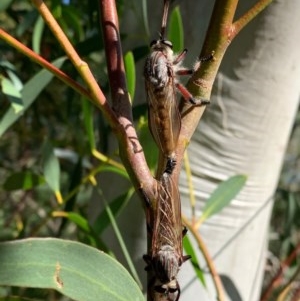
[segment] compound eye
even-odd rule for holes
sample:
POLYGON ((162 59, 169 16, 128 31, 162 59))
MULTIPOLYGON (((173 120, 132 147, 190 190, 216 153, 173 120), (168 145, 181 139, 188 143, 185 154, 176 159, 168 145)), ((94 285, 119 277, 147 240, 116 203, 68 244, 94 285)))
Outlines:
POLYGON ((153 40, 152 42, 151 40, 150 47, 151 47, 155 45, 155 43, 156 45, 158 41, 157 40, 153 40))
POLYGON ((173 46, 172 44, 171 41, 166 40, 162 40, 162 43, 167 46, 171 48, 172 50, 173 46))

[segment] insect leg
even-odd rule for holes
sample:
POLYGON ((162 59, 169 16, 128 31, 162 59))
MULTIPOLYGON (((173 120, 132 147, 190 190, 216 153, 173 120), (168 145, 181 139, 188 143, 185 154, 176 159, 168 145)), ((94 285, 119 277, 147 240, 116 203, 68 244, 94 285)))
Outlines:
POLYGON ((211 54, 198 58, 198 59, 193 68, 194 73, 197 69, 201 68, 200 67, 202 62, 207 62, 213 60, 214 58, 215 51, 212 51, 211 54))
POLYGON ((191 104, 200 106, 209 104, 211 102, 208 100, 195 100, 191 93, 181 84, 179 83, 175 83, 176 87, 179 91, 185 100, 190 102, 191 104))
POLYGON ((186 256, 182 256, 182 263, 192 258, 191 255, 184 255, 186 256))
POLYGON ((190 75, 194 73, 194 70, 192 69, 181 69, 176 71, 176 75, 182 75, 180 76, 185 75, 190 75))
POLYGON ((177 56, 173 62, 173 65, 175 65, 184 60, 185 57, 187 52, 187 49, 184 49, 181 53, 177 55, 177 56))
POLYGON ((176 161, 175 156, 168 156, 166 166, 164 173, 166 173, 170 175, 171 175, 176 165, 176 161))
POLYGON ((185 237, 186 233, 187 235, 188 230, 185 225, 184 227, 183 225, 182 236, 183 237, 185 237))

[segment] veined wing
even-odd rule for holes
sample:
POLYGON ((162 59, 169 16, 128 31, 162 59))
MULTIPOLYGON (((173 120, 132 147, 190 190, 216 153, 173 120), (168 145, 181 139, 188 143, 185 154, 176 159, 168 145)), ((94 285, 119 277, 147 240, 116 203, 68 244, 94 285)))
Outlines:
POLYGON ((176 95, 176 90, 174 84, 174 80, 171 76, 167 85, 162 88, 155 88, 146 78, 146 86, 148 105, 148 120, 150 131, 153 137, 161 152, 166 156, 170 156, 174 151, 176 147, 178 139, 181 126, 181 119, 177 104, 176 95))
POLYGON ((180 259, 182 258, 182 232, 181 211, 180 196, 177 188, 168 174, 163 174, 161 181, 161 186, 159 192, 159 198, 157 203, 156 214, 154 219, 154 223, 152 241, 152 256, 158 253, 164 246, 168 246, 172 248, 177 254, 180 259))

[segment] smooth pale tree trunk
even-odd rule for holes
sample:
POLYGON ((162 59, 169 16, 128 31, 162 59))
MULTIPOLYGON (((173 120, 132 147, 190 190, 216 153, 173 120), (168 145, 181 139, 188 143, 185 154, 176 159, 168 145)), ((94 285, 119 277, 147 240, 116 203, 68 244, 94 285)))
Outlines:
MULTIPOLYGON (((297 109, 300 89, 300 62, 299 58, 300 40, 299 34, 300 0, 273 1, 268 8, 245 28, 229 47, 214 85, 212 103, 205 111, 188 149, 188 154, 192 171, 192 177, 196 198, 197 217, 199 216, 207 198, 220 182, 235 174, 245 174, 249 177, 246 186, 230 205, 202 225, 201 234, 216 265, 217 270, 221 275, 228 294, 227 300, 240 301, 255 301, 259 300, 267 247, 269 221, 273 203, 272 197, 276 188, 288 139, 297 109)), ((178 1, 183 17, 186 46, 189 50, 185 65, 190 66, 199 54, 213 5, 213 0, 204 1, 178 1)), ((140 268, 140 274, 145 280, 146 274, 142 269, 145 265, 141 257, 146 251, 146 234, 143 214, 139 201, 135 200, 130 203, 118 220, 123 235, 133 258, 140 268)), ((206 274, 207 290, 200 284, 189 262, 183 264, 179 275, 182 291, 181 301, 216 301, 215 291, 208 273, 206 274)), ((162 1, 152 1, 149 15, 152 38, 156 38, 159 31, 162 1)), ((183 167, 180 184, 183 213, 189 218, 191 214, 186 177, 183 167)), ((122 27, 133 39, 142 31, 141 26, 134 28, 132 12, 124 17, 122 27)), ((140 89, 136 91, 136 100, 146 101, 141 69, 137 69, 139 81, 137 85, 140 89)), ((239 10, 240 15, 256 1, 243 0, 240 4, 239 10)), ((129 39, 126 46, 131 49, 133 40, 129 39)), ((140 7, 140 1, 135 1, 135 7, 140 7)), ((143 63, 139 63, 137 67, 142 67, 143 63)), ((115 186, 110 188, 116 192, 115 186)))
MULTIPOLYGON (((235 174, 246 174, 248 178, 246 186, 226 209, 206 222, 200 231, 228 291, 228 300, 258 301, 260 294, 267 247, 269 221, 273 203, 273 195, 276 188, 288 140, 298 106, 300 90, 300 64, 299 57, 300 41, 298 27, 300 16, 300 2, 296 0, 275 1, 240 34, 229 48, 215 83, 212 98, 212 104, 206 111, 188 148, 193 184, 197 201, 196 208, 199 216, 207 198, 220 182, 235 174)), ((198 282, 189 264, 184 264, 181 272, 182 300, 216 300, 215 293, 210 280, 206 291, 198 282)), ((191 216, 186 176, 182 170, 181 181, 181 191, 183 211, 186 216, 191 216)))

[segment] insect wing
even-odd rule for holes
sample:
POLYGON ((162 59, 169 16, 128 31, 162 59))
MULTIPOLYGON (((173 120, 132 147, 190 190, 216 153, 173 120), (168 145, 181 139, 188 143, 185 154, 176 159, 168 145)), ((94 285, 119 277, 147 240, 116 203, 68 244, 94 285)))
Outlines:
POLYGON ((174 151, 177 144, 178 139, 181 126, 181 119, 177 104, 176 97, 175 87, 173 83, 173 78, 170 78, 169 84, 162 89, 162 91, 155 91, 153 85, 146 80, 146 85, 148 104, 148 118, 149 128, 152 135, 161 152, 166 156, 170 156, 174 151))
POLYGON ((167 246, 173 249, 181 260, 182 254, 182 232, 181 211, 180 198, 178 190, 176 186, 168 175, 164 174, 162 177, 161 186, 159 194, 159 198, 157 204, 155 221, 154 225, 152 243, 152 255, 156 254, 163 248, 167 246))

